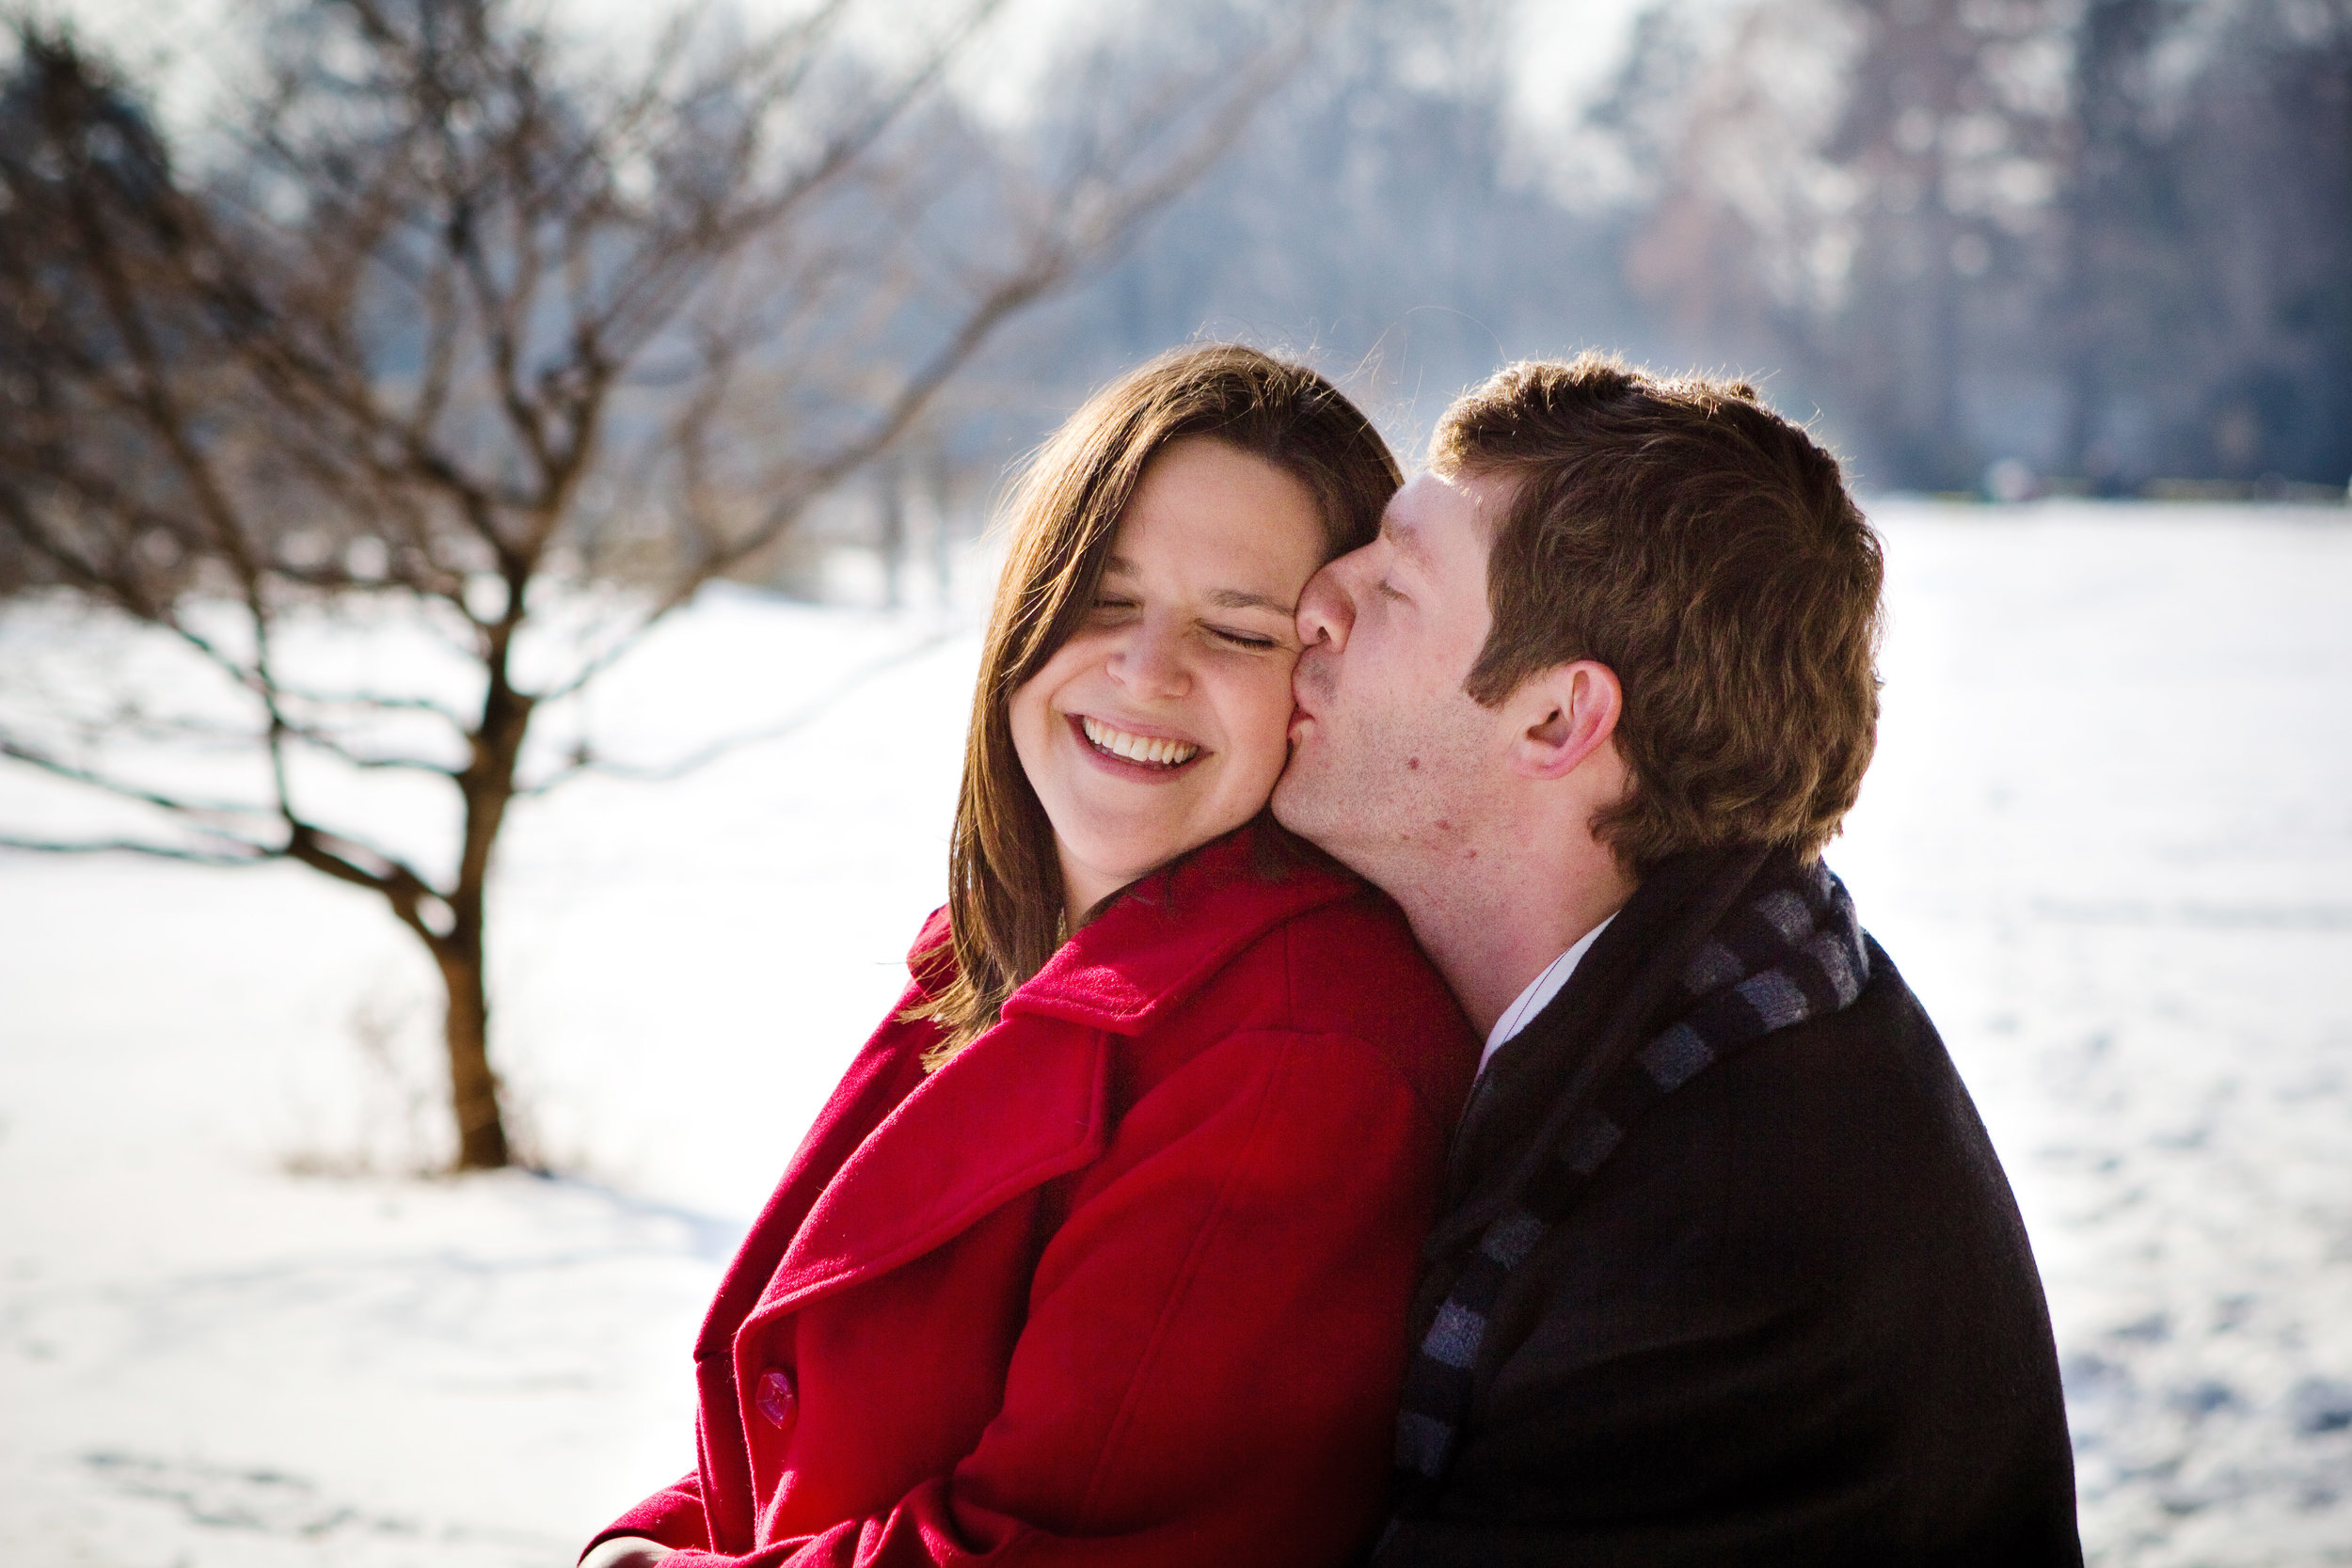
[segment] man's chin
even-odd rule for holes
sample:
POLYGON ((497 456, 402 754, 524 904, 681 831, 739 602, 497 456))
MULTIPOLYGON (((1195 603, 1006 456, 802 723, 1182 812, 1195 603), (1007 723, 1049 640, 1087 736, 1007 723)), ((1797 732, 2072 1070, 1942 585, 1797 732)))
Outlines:
POLYGON ((1295 752, 1291 763, 1278 778, 1269 800, 1269 807, 1277 821, 1290 831, 1311 840, 1314 839, 1314 815, 1311 809, 1313 792, 1311 785, 1299 776, 1296 755, 1295 752))
POLYGON ((1278 779, 1269 802, 1274 817, 1286 829, 1330 851, 1334 847, 1332 841, 1336 816, 1327 781, 1320 776, 1321 770, 1303 761, 1295 751, 1291 763, 1278 779))

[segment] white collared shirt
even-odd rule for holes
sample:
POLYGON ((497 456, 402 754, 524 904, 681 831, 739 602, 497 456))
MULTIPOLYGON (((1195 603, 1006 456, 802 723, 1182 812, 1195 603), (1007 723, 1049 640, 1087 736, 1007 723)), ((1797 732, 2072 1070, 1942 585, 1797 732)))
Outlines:
POLYGON ((1499 1048, 1522 1031, 1560 992, 1585 954, 1614 917, 1613 911, 1582 936, 1535 976, 1495 1023, 1486 1041, 1479 1068, 1480 1076, 1499 1048))

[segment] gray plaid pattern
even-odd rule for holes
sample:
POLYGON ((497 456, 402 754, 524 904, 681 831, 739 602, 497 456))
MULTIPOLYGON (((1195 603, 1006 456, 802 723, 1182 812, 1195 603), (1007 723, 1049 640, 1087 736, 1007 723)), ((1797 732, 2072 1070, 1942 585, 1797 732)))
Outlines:
POLYGON ((1696 1031, 1687 1023, 1677 1023, 1646 1045, 1636 1056, 1662 1091, 1678 1087, 1713 1060, 1714 1054, 1696 1031))

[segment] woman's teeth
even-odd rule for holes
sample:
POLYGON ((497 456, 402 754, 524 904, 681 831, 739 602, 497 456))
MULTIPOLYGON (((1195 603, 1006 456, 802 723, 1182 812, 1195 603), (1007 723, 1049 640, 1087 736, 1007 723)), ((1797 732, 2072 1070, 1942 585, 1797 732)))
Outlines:
POLYGON ((1128 760, 1154 765, 1174 767, 1188 761, 1201 749, 1195 743, 1142 736, 1119 730, 1090 717, 1081 720, 1087 738, 1099 749, 1128 760))

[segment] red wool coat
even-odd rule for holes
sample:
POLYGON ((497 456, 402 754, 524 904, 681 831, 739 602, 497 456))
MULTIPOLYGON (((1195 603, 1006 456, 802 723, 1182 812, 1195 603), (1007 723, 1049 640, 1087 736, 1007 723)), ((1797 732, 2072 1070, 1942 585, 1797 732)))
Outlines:
POLYGON ((1247 829, 1142 885, 1078 934, 1004 1006, 1003 1022, 930 1076, 918 1064, 936 1029, 897 1018, 946 966, 944 916, 927 922, 909 961, 916 981, 850 1067, 728 1269, 697 1343, 699 1468, 608 1528, 683 1549, 671 1568, 794 1568, 1012 1562, 1302 1568, 1343 1560, 1374 1526, 1385 1485, 1419 1244, 1434 1207, 1441 1152, 1476 1064, 1476 1041, 1392 907, 1358 881, 1316 865, 1261 875, 1247 829))

